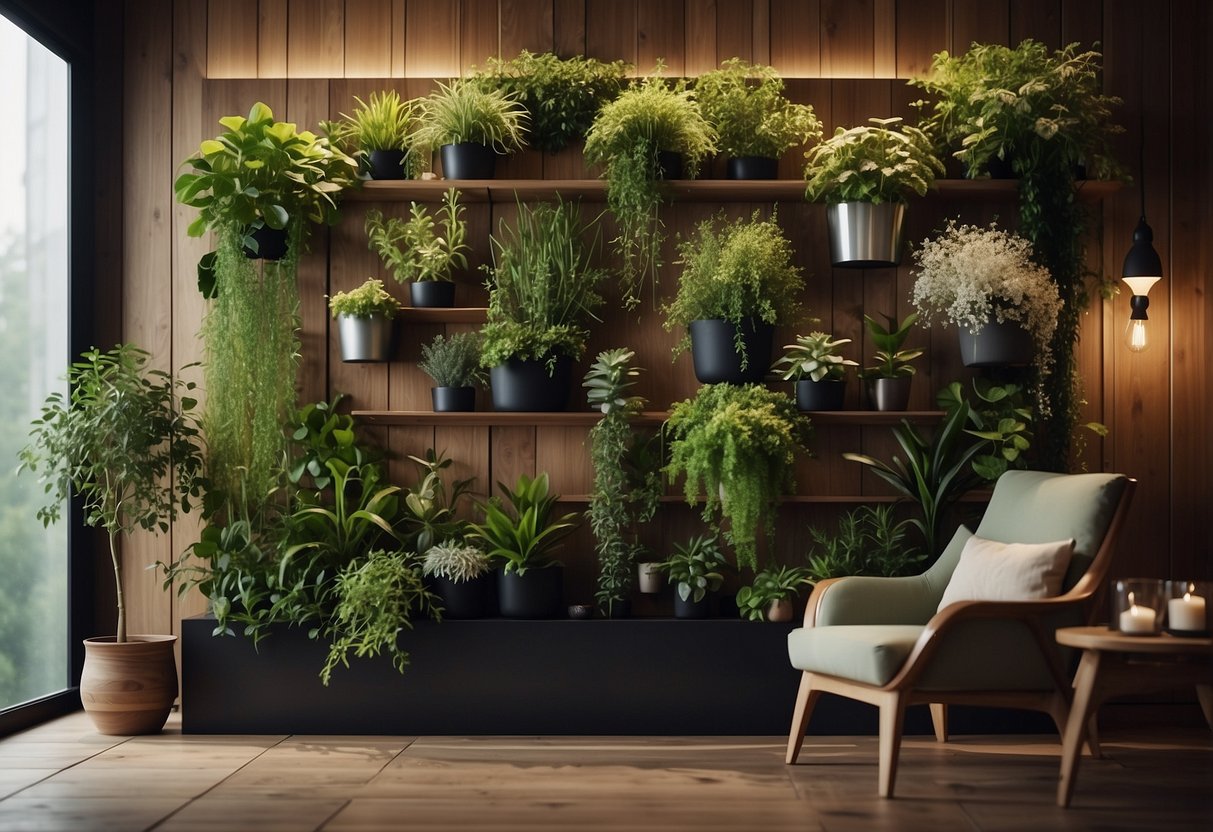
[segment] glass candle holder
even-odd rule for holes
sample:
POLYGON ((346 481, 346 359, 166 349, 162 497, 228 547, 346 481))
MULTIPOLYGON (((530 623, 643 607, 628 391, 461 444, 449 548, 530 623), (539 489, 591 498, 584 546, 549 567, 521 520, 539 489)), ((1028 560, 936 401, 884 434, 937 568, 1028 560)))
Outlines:
POLYGON ((1210 592, 1213 588, 1213 584, 1201 581, 1183 581, 1173 580, 1168 582, 1167 619, 1166 624, 1168 632, 1181 636, 1201 636, 1209 634, 1211 629, 1210 616, 1210 592))
POLYGON ((1111 629, 1127 635, 1154 636, 1162 631, 1168 600, 1166 582, 1159 579, 1122 579, 1114 582, 1112 601, 1111 629))

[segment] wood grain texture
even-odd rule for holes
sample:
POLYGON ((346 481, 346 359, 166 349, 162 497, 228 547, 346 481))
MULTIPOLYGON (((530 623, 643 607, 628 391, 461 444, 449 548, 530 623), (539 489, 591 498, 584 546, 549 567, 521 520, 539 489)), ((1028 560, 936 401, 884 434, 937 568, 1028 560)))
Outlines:
POLYGON ((392 22, 393 0, 357 0, 346 4, 344 22, 344 76, 349 78, 360 77, 382 78, 392 75, 392 22))
POLYGON ((258 9, 257 78, 282 78, 287 76, 287 34, 288 0, 259 0, 258 9))
MULTIPOLYGON (((623 60, 635 64, 637 60, 636 40, 637 0, 586 0, 585 10, 586 56, 605 61, 623 60)), ((651 68, 638 68, 638 72, 649 72, 651 68)))
POLYGON ((770 0, 770 63, 778 68, 783 78, 815 78, 821 74, 821 62, 820 41, 822 31, 819 0, 808 0, 804 3, 797 0, 770 0))
POLYGON ((256 4, 240 0, 211 0, 208 4, 208 30, 206 42, 207 56, 206 77, 217 78, 257 77, 258 72, 258 9, 256 4))
POLYGON ((499 49, 499 16, 497 0, 460 0, 459 9, 459 63, 460 73, 466 75, 475 67, 483 67, 488 58, 499 56, 507 59, 513 57, 517 50, 510 52, 499 49))
POLYGON ((899 4, 894 0, 873 0, 873 77, 884 78, 898 77, 898 63, 900 59, 900 49, 899 10, 906 4, 899 4))
POLYGON ((523 50, 538 53, 553 51, 555 42, 555 9, 551 0, 502 0, 499 4, 499 15, 500 51, 503 58, 510 59, 523 50))
MULTIPOLYGON (((717 56, 716 0, 686 0, 684 7, 685 31, 685 43, 684 58, 685 74, 693 77, 716 68, 719 63, 717 56)), ((641 67, 637 68, 642 72, 651 71, 641 67)))
POLYGON ((927 74, 930 70, 932 55, 948 48, 947 0, 929 0, 911 5, 898 4, 896 14, 896 77, 904 79, 927 74))
POLYGON ((664 61, 669 75, 677 78, 686 74, 686 36, 684 6, 682 0, 648 0, 637 5, 637 67, 643 71, 656 65, 659 59, 664 61))
POLYGON ((874 0, 820 0, 820 48, 821 76, 835 78, 872 78, 875 70, 874 43, 874 0))
POLYGON ((734 2, 716 4, 716 36, 717 64, 729 58, 738 57, 748 61, 753 61, 754 28, 754 3, 750 0, 734 0, 734 2))
POLYGON ((431 78, 442 78, 459 75, 459 3, 444 0, 408 0, 406 7, 404 74, 408 77, 431 78))
POLYGON ((554 51, 563 58, 586 54, 586 9, 584 0, 553 0, 554 51))
POLYGON ((342 0, 289 0, 288 17, 287 71, 290 78, 331 78, 344 76, 344 25, 345 4, 342 0))
POLYGON ((392 7, 391 34, 391 76, 397 78, 405 76, 405 55, 406 39, 405 35, 407 18, 406 11, 406 0, 393 0, 392 7))
POLYGON ((1010 5, 1010 25, 1011 45, 1015 45, 1028 37, 1043 43, 1051 49, 1058 49, 1061 45, 1061 0, 1018 0, 1010 5))
POLYGON ((981 43, 1009 45, 1009 31, 1010 21, 1009 0, 951 0, 951 14, 950 18, 951 42, 949 49, 953 54, 963 54, 967 52, 971 43, 981 43))

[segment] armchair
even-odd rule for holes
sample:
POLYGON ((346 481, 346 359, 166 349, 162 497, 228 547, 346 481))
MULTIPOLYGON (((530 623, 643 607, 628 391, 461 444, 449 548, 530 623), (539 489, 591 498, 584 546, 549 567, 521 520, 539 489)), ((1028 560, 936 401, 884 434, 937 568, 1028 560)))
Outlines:
POLYGON ((1031 601, 959 601, 936 611, 971 533, 962 526, 935 563, 922 575, 899 578, 851 577, 821 581, 810 597, 803 626, 789 634, 789 658, 802 675, 788 739, 786 764, 795 764, 814 705, 822 693, 831 693, 879 706, 879 795, 892 798, 905 710, 911 704, 929 703, 938 741, 947 741, 946 705, 963 704, 1030 709, 1049 713, 1061 733, 1067 719, 1072 692, 1065 656, 1053 638, 1057 627, 1087 623, 1106 576, 1136 481, 1118 474, 1067 475, 1009 470, 998 481, 976 536, 997 542, 1038 544, 1073 539, 1074 547, 1060 595, 1031 601))

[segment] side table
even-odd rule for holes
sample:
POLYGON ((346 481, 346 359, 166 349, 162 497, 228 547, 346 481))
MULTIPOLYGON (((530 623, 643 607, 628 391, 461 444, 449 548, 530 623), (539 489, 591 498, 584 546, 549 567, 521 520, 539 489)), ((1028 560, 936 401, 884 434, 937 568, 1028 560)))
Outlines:
POLYGON ((1110 630, 1106 627, 1069 627, 1056 630, 1057 643, 1084 650, 1074 681, 1074 698, 1064 732, 1060 779, 1056 801, 1060 807, 1068 807, 1074 788, 1078 765, 1090 718, 1105 700, 1119 695, 1166 690, 1194 685, 1207 722, 1213 729, 1213 637, 1178 637, 1167 634, 1155 636, 1133 636, 1110 630), (1158 662, 1148 662, 1157 656, 1158 662))

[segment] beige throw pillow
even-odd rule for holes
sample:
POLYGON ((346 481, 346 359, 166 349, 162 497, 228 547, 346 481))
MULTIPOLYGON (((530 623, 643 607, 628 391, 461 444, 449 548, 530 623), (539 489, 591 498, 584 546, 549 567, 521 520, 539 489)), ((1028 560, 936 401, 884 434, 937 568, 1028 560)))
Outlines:
POLYGON ((1074 548, 1074 539, 1040 544, 1003 543, 974 536, 967 541, 937 609, 942 610, 952 603, 971 600, 1012 601, 1033 600, 1058 595, 1074 548))

